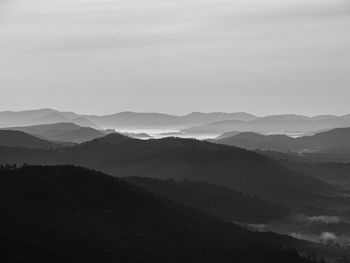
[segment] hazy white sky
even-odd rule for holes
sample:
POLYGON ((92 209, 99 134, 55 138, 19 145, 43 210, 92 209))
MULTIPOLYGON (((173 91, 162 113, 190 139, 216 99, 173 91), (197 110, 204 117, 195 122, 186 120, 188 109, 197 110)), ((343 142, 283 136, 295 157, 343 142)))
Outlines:
POLYGON ((180 114, 196 110, 203 111, 246 111, 261 115, 277 113, 301 113, 310 115, 330 113, 341 114, 350 112, 350 0, 344 0, 30 0, 0 0, 0 110, 16 110, 45 107, 76 111, 80 113, 109 113, 126 110, 141 111, 155 111, 180 114))

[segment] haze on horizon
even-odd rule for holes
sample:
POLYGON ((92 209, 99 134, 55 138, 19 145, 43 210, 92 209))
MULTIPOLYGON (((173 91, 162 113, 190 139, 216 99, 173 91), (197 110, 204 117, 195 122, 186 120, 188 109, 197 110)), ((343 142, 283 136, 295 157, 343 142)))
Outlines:
POLYGON ((105 114, 128 110, 136 111, 184 114, 194 111, 224 111, 229 112, 244 111, 259 115, 290 113, 310 115, 327 114, 343 115, 350 112, 350 33, 350 2, 345 0, 184 0, 177 1, 159 0, 0 0, 0 81, 1 101, 0 110, 21 110, 47 107, 87 114, 105 114))

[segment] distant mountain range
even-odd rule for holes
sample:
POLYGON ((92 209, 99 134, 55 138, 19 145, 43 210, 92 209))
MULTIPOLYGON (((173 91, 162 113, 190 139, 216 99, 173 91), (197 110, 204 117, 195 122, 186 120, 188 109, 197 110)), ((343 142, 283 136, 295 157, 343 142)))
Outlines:
POLYGON ((229 132, 256 132, 266 134, 276 133, 296 135, 319 132, 318 131, 342 127, 350 127, 350 119, 349 115, 339 117, 337 116, 325 116, 309 117, 298 115, 276 115, 274 116, 270 116, 258 118, 249 121, 233 120, 225 120, 182 130, 180 134, 187 134, 198 135, 202 134, 213 135, 220 135, 229 132))
POLYGON ((151 129, 164 133, 171 131, 173 136, 192 136, 194 137, 204 135, 213 136, 217 136, 226 132, 255 132, 267 134, 269 133, 298 134, 312 133, 323 130, 344 127, 350 127, 350 115, 339 116, 325 115, 310 117, 299 115, 275 115, 263 117, 258 117, 248 113, 242 112, 233 113, 215 112, 210 113, 194 112, 186 115, 180 116, 158 113, 148 113, 122 112, 114 114, 101 116, 93 115, 80 115, 73 112, 62 112, 50 109, 42 109, 29 111, 13 112, 9 111, 5 112, 0 112, 0 127, 27 126, 50 124, 65 122, 73 123, 83 127, 90 127, 98 130, 107 129, 115 129, 122 132, 141 133, 151 129))
POLYGON ((82 127, 76 124, 72 123, 56 123, 54 124, 49 124, 29 126, 16 127, 6 128, 6 130, 15 130, 25 132, 30 134, 47 140, 61 142, 70 142, 79 143, 91 140, 96 138, 105 136, 106 134, 105 132, 101 131, 88 127, 82 127))
POLYGON ((252 150, 260 149, 261 150, 267 150, 283 152, 300 152, 325 153, 350 154, 350 128, 339 128, 324 132, 321 132, 311 136, 305 136, 294 138, 284 135, 263 135, 249 132, 241 133, 228 137, 220 138, 216 140, 211 140, 212 142, 239 147, 252 150))
POLYGON ((268 200, 295 204, 299 203, 313 203, 320 199, 320 194, 334 191, 331 186, 310 177, 288 170, 277 162, 250 151, 228 146, 188 139, 173 138, 144 140, 134 139, 118 134, 109 134, 109 135, 72 147, 67 147, 60 150, 51 150, 41 151, 26 149, 0 147, 0 159, 2 163, 33 164, 73 164, 103 171, 116 176, 140 176, 163 179, 188 180, 198 180, 223 186, 242 191, 253 193, 268 200))
POLYGON ((101 127, 123 129, 182 129, 188 127, 210 123, 215 121, 226 120, 244 120, 246 121, 255 119, 256 116, 246 113, 223 113, 219 112, 215 113, 208 113, 194 112, 183 116, 179 116, 157 113, 146 113, 124 112, 111 115, 101 116, 83 116, 86 118, 101 126, 101 127))
MULTIPOLYGON (((90 127, 83 127, 73 123, 67 122, 69 123, 60 123, 39 125, 4 128, 1 130, 8 130, 21 131, 32 135, 42 139, 47 140, 61 144, 66 145, 66 143, 80 143, 92 140, 96 138, 102 137, 106 135, 106 134, 115 133, 115 130, 97 130, 90 127)), ((134 138, 147 139, 152 137, 145 133, 123 133, 123 135, 134 138)))
POLYGON ((76 124, 80 126, 89 127, 96 129, 100 129, 102 128, 84 117, 79 115, 72 112, 60 112, 55 110, 49 109, 38 109, 40 110, 35 110, 14 112, 10 111, 0 112, 0 127, 28 126, 59 123, 62 122, 68 122, 76 124))

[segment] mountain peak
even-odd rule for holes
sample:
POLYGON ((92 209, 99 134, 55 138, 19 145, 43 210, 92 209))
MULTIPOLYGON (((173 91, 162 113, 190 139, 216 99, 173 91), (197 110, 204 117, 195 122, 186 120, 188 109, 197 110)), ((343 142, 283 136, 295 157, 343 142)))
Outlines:
POLYGON ((137 140, 121 134, 119 133, 113 133, 109 134, 100 138, 97 138, 91 141, 84 143, 85 144, 103 144, 118 145, 121 143, 130 141, 137 140))

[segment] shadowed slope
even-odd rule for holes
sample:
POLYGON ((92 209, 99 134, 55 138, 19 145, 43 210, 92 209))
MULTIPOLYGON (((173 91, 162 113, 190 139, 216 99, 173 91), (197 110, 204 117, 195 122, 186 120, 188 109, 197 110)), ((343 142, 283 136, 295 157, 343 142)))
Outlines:
POLYGON ((2 251, 0 259, 5 262, 129 262, 202 262, 281 263, 306 263, 311 261, 301 259, 295 252, 270 247, 262 244, 252 245, 251 242, 275 243, 293 246, 304 246, 308 243, 269 233, 253 233, 232 224, 226 223, 206 215, 157 197, 141 189, 104 174, 80 168, 63 166, 57 167, 34 167, 29 166, 19 169, 0 169, 0 208, 2 212, 0 219, 0 239, 2 251))
POLYGON ((34 148, 60 148, 61 146, 52 142, 44 140, 41 139, 26 133, 20 131, 10 130, 0 130, 0 146, 13 147, 34 148))
POLYGON ((238 192, 224 187, 197 181, 187 181, 177 182, 173 180, 161 180, 142 177, 129 177, 124 179, 131 183, 146 189, 149 191, 176 202, 202 211, 228 221, 234 221, 254 223, 266 223, 272 220, 282 219, 288 215, 287 208, 277 204, 265 201, 255 196, 250 195, 246 193, 238 192))

